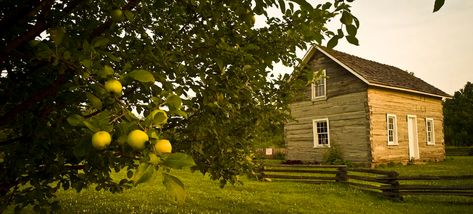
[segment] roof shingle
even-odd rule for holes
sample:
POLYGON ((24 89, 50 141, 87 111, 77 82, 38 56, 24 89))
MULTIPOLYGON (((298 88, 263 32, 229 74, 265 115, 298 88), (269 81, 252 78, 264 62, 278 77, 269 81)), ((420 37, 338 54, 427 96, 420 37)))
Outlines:
POLYGON ((331 49, 324 48, 317 46, 316 48, 336 59, 355 72, 371 84, 380 85, 404 89, 436 95, 443 97, 452 97, 450 95, 407 72, 396 67, 380 63, 365 59, 345 53, 331 49))

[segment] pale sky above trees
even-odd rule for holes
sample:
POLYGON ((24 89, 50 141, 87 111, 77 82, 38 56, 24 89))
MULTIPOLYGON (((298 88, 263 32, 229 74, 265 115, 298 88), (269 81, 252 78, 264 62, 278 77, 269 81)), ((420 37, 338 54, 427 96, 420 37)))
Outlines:
MULTIPOLYGON (((352 5, 352 13, 358 17, 361 23, 357 36, 360 42, 360 46, 353 46, 344 40, 340 40, 338 45, 335 49, 367 59, 394 66, 413 73, 418 77, 446 92, 452 94, 463 87, 467 81, 473 81, 473 1, 457 0, 447 0, 442 8, 437 13, 432 13, 434 0, 378 0, 374 1, 356 0, 352 5)), ((338 20, 332 22, 338 24, 338 20)), ((301 52, 301 58, 305 52, 301 52)), ((282 67, 275 67, 276 70, 282 67)))

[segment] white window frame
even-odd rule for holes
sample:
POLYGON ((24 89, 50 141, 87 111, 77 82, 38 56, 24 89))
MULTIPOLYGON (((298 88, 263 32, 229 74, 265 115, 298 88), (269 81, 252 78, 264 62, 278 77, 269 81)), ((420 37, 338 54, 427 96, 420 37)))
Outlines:
POLYGON ((324 118, 320 119, 313 119, 313 124, 312 122, 313 128, 313 136, 314 148, 323 148, 330 147, 330 129, 329 122, 328 118, 324 118), (326 122, 327 126, 327 139, 328 143, 326 144, 319 144, 319 140, 318 136, 317 125, 318 122, 326 122))
POLYGON ((426 130, 426 139, 427 145, 435 145, 435 132, 434 119, 432 118, 426 118, 425 128, 426 130), (429 138, 428 123, 431 122, 431 129, 432 127, 431 134, 431 139, 429 142, 429 138))
POLYGON ((386 128, 387 139, 388 145, 399 145, 398 142, 398 133, 397 127, 398 129, 397 122, 397 116, 394 114, 387 114, 386 117, 386 128), (393 134, 393 139, 391 142, 389 135, 390 128, 389 127, 389 118, 393 118, 393 130, 392 128, 393 134))
MULTIPOLYGON (((327 99, 326 98, 327 94, 326 85, 326 71, 324 68, 322 71, 323 73, 321 77, 322 78, 321 80, 323 81, 324 95, 320 96, 316 96, 316 90, 317 84, 315 84, 314 81, 311 85, 311 95, 312 101, 319 100, 327 99)), ((317 80, 318 81, 321 79, 317 80)))

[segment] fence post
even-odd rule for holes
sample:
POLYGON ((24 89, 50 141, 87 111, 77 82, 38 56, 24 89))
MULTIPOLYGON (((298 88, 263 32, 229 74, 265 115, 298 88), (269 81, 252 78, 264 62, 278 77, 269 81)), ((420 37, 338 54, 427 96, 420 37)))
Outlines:
POLYGON ((403 199, 399 191, 399 188, 400 184, 398 178, 398 173, 394 171, 391 171, 393 172, 388 175, 386 180, 388 180, 387 185, 383 185, 382 192, 382 194, 386 197, 390 198, 390 199, 398 201, 402 201, 403 199))
POLYGON ((337 168, 336 181, 337 182, 344 183, 348 181, 347 172, 347 168, 345 164, 344 166, 340 166, 337 168))

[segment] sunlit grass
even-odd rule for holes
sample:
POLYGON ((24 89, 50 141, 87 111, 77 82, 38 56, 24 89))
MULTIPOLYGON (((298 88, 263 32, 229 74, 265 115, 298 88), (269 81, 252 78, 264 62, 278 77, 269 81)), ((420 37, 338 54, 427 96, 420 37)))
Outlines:
MULTIPOLYGON (((177 170, 172 173, 181 178, 187 189, 188 197, 184 204, 178 204, 171 199, 162 184, 161 174, 156 172, 156 177, 149 182, 117 194, 101 191, 97 192, 92 187, 79 193, 72 190, 58 192, 58 199, 62 207, 60 213, 384 213, 388 214, 395 213, 403 214, 410 213, 470 213, 473 208, 473 197, 424 196, 406 197, 404 202, 395 202, 382 198, 375 194, 335 183, 318 185, 289 182, 261 182, 244 178, 244 185, 227 186, 221 190, 218 183, 199 173, 192 173, 187 170, 177 170)), ((418 174, 436 173, 445 170, 454 169, 449 173, 464 172, 470 170, 473 162, 473 157, 465 158, 461 157, 441 163, 435 163, 419 166, 398 166, 382 168, 397 170, 403 173, 418 174)), ((28 213, 32 210, 26 209, 24 213, 28 213)))

